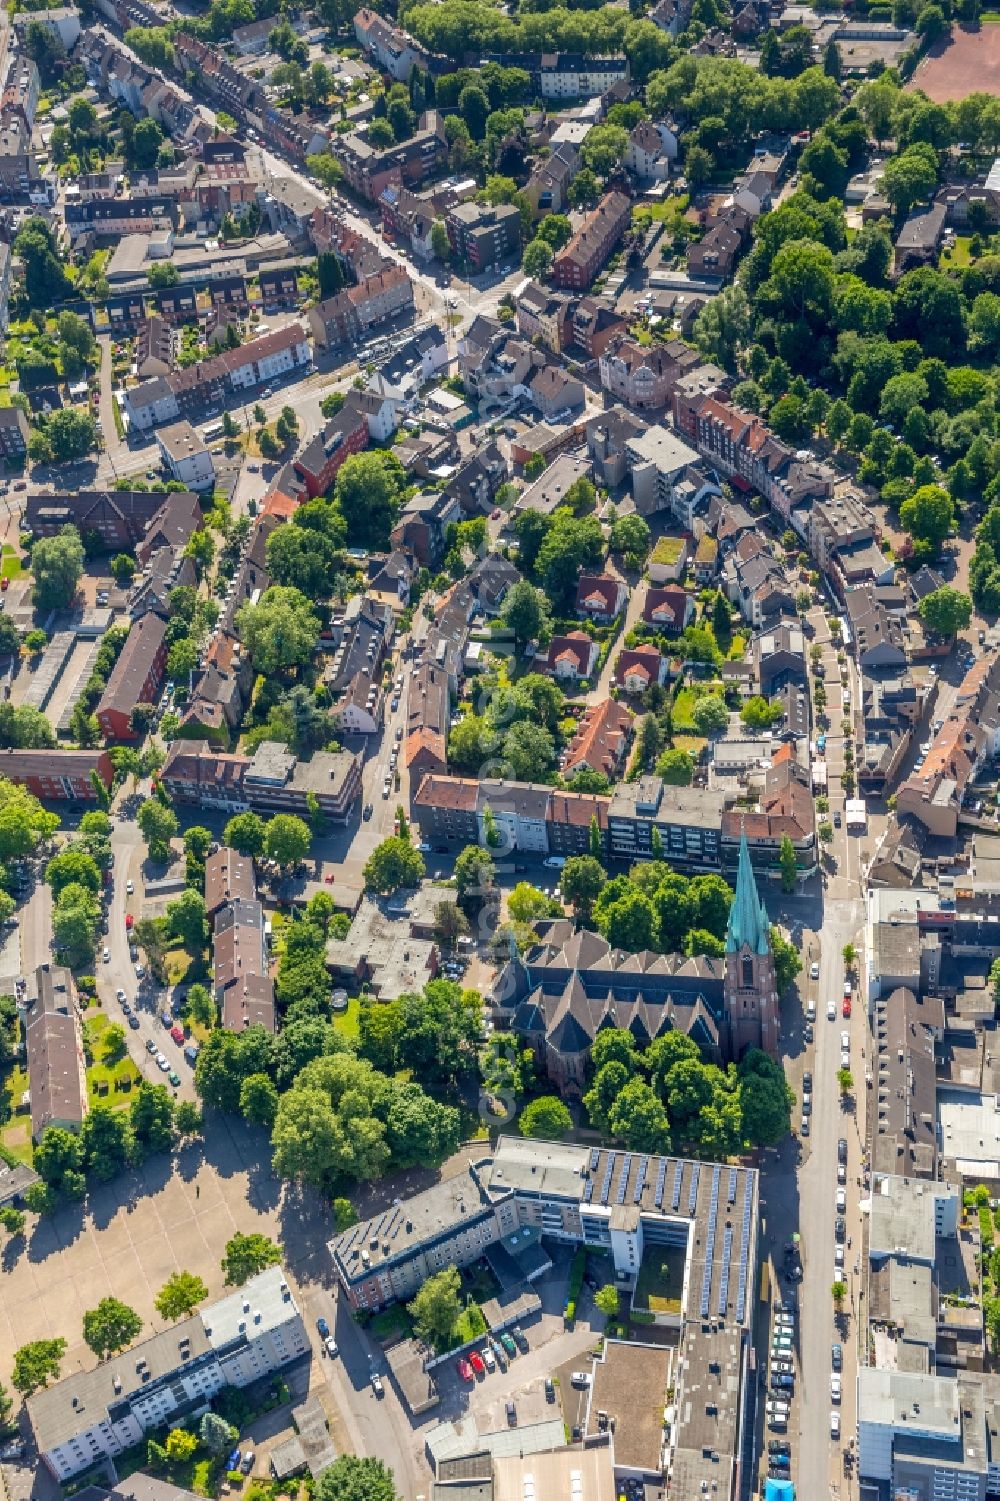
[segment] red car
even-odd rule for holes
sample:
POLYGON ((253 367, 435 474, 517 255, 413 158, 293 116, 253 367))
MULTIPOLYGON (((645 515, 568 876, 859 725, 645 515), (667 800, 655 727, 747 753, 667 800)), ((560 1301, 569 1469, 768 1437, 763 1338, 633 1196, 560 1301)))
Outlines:
POLYGON ((843 1003, 843 1018, 850 1018, 852 1009, 852 1003, 850 998, 845 996, 843 1003))
POLYGON ((495 508, 491 513, 491 519, 495 520, 500 518, 501 514, 500 508, 495 508))
POLYGON ((484 1362, 478 1352, 472 1351, 469 1357, 469 1361, 477 1376, 484 1376, 486 1370, 484 1362))
POLYGON ((459 1376, 464 1380, 468 1382, 474 1381, 474 1376, 472 1368, 468 1361, 464 1357, 458 1359, 456 1366, 459 1376))
POLYGON ((185 1035, 183 1029, 179 1024, 171 1028, 170 1034, 175 1043, 181 1045, 185 1040, 185 1035))
POLYGON ((130 913, 126 913, 125 918, 125 923, 126 929, 132 929, 134 922, 134 916, 130 913))

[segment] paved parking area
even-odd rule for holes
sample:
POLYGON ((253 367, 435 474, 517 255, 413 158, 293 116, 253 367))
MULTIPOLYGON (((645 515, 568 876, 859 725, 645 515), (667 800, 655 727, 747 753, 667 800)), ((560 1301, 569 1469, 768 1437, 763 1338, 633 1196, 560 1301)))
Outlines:
POLYGON ((297 1282, 329 1281, 332 1276, 325 1245, 329 1232, 329 1213, 315 1196, 286 1189, 271 1171, 265 1136, 221 1117, 214 1122, 207 1142, 190 1145, 174 1157, 155 1157, 140 1170, 98 1188, 84 1206, 69 1206, 40 1221, 27 1239, 7 1240, 1 1260, 4 1294, 0 1302, 0 1380, 8 1383, 14 1351, 29 1340, 62 1335, 68 1341, 63 1373, 93 1365, 93 1356, 82 1341, 82 1314, 111 1292, 137 1310, 147 1335, 164 1327, 154 1308, 154 1297, 171 1273, 182 1268, 203 1277, 212 1299, 224 1292, 220 1259, 225 1242, 237 1231, 266 1233, 282 1243, 286 1261, 297 1282))

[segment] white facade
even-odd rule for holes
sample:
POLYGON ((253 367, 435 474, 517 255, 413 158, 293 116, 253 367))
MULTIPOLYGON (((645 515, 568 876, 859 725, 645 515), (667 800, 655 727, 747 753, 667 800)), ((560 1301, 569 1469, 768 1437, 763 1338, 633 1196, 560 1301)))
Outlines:
POLYGON ((143 393, 143 400, 133 401, 144 389, 140 386, 126 392, 125 401, 125 409, 131 423, 140 431, 147 431, 155 427, 173 422, 180 417, 180 407, 172 390, 164 384, 163 388, 151 402, 143 393))
POLYGON ((589 70, 585 59, 574 59, 575 66, 546 69, 544 64, 541 71, 541 93, 543 98, 587 98, 602 93, 612 85, 627 78, 628 70, 626 60, 622 58, 618 66, 589 70))
POLYGON ((156 437, 163 459, 175 479, 194 492, 213 488, 215 481, 215 470, 212 455, 193 427, 188 422, 180 422, 156 432, 156 437))
POLYGON ((42 1461, 61 1483, 106 1458, 116 1456, 182 1411, 185 1418, 202 1411, 225 1386, 245 1386, 288 1364, 310 1350, 305 1327, 281 1267, 272 1267, 256 1276, 236 1292, 92 1370, 76 1373, 30 1398, 27 1407, 42 1461))

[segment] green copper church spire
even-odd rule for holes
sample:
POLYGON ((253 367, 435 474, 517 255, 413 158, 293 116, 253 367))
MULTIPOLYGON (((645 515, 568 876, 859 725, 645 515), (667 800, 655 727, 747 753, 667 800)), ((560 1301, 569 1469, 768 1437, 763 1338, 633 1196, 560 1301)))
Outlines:
POLYGON ((759 896, 752 868, 746 836, 744 831, 741 835, 735 893, 728 920, 726 943, 727 953, 739 952, 745 945, 760 956, 770 952, 770 924, 766 909, 759 896))

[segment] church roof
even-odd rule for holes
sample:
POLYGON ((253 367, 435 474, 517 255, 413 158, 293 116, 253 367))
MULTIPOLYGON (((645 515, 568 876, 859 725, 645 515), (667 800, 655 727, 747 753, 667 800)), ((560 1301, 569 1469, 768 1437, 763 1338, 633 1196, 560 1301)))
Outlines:
POLYGON ((745 831, 740 840, 736 889, 729 916, 726 941, 727 952, 737 952, 746 947, 761 956, 770 953, 770 924, 766 909, 759 896, 751 864, 745 831))

